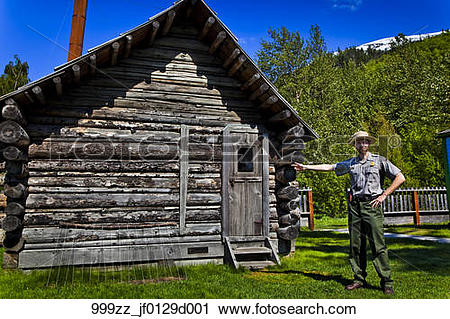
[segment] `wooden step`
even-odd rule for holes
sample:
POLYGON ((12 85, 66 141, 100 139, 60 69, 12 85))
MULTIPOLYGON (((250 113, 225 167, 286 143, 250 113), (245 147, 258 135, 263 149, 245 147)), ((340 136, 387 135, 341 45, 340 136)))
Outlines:
POLYGON ((249 269, 262 269, 271 266, 276 265, 276 263, 272 261, 267 260, 265 261, 246 261, 238 262, 238 265, 249 269))
POLYGON ((234 254, 237 255, 256 254, 271 254, 271 250, 269 248, 265 247, 241 247, 233 249, 234 254))
POLYGON ((280 265, 280 261, 273 246, 268 238, 264 238, 262 242, 259 237, 258 240, 244 241, 236 240, 234 237, 232 242, 229 237, 224 237, 225 253, 224 262, 229 264, 236 268, 243 267, 254 270, 261 269, 269 266, 280 265))

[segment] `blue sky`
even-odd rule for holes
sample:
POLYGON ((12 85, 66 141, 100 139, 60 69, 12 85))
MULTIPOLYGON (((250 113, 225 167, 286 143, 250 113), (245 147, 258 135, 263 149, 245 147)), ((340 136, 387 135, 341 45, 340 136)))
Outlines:
MULTIPOLYGON (((285 26, 291 31, 298 31, 306 37, 311 24, 317 24, 321 29, 330 51, 358 45, 385 37, 394 36, 401 32, 407 35, 434 32, 450 28, 450 0, 331 0, 261 0, 257 1, 231 0, 206 0, 219 17, 239 39, 240 44, 254 58, 262 38, 267 39, 267 31, 269 27, 278 28, 285 26)), ((0 0, 0 72, 16 53, 30 64, 30 79, 35 80, 52 72, 54 67, 66 62, 73 6, 73 0, 0 0)), ((84 51, 102 43, 146 21, 150 17, 171 6, 174 0, 89 0, 88 7, 84 51)))

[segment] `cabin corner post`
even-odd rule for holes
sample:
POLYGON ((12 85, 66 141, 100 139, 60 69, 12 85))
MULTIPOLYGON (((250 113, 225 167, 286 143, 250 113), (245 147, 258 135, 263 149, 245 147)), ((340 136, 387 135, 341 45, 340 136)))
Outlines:
POLYGON ((303 125, 299 124, 278 135, 279 148, 278 159, 276 162, 276 188, 277 210, 279 226, 277 231, 279 247, 278 247, 280 254, 288 254, 295 251, 295 240, 298 236, 300 227, 300 214, 298 210, 299 202, 298 183, 296 180, 296 171, 292 165, 295 162, 303 162, 304 158, 302 152, 304 148, 304 143, 303 139, 304 133, 303 125))
POLYGON ((180 194, 179 196, 180 200, 179 207, 180 205, 179 220, 179 225, 180 235, 184 235, 186 232, 186 213, 188 181, 189 157, 189 129, 187 125, 181 125, 180 134, 180 145, 179 160, 180 164, 179 181, 179 189, 180 194))
POLYGON ((3 268, 12 269, 18 268, 19 264, 19 254, 24 248, 24 240, 22 235, 27 194, 28 178, 28 146, 30 142, 30 138, 23 127, 27 124, 23 111, 17 103, 12 99, 7 99, 2 109, 2 119, 0 125, 0 141, 4 146, 1 151, 5 166, 4 193, 7 198, 7 204, 5 210, 6 215, 2 222, 2 227, 5 232, 3 243, 5 249, 3 261, 3 268))
POLYGON ((262 195, 263 201, 262 205, 263 211, 263 235, 265 238, 269 238, 270 226, 270 201, 269 178, 269 138, 267 133, 265 133, 261 136, 263 137, 262 142, 262 173, 263 171, 262 186, 263 193, 262 195))
POLYGON ((222 240, 229 236, 229 204, 228 200, 229 196, 229 185, 228 185, 232 159, 231 148, 231 141, 230 136, 231 126, 227 125, 223 131, 223 139, 222 150, 223 154, 222 173, 222 240))

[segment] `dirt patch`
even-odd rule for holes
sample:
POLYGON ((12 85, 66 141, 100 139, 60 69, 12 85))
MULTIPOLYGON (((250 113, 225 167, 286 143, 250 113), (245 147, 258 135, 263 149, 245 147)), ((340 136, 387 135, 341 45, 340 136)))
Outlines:
POLYGON ((160 277, 162 278, 147 279, 137 280, 133 280, 126 282, 128 283, 138 285, 152 283, 158 283, 165 282, 178 281, 185 280, 185 278, 179 277, 160 277))

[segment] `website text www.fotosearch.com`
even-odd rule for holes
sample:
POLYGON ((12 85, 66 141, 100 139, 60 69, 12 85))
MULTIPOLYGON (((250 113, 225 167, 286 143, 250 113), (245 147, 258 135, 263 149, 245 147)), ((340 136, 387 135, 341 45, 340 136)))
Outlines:
POLYGON ((304 315, 356 315, 356 306, 323 306, 318 303, 314 305, 296 305, 298 306, 290 305, 291 306, 264 304, 256 303, 255 305, 223 306, 218 305, 219 314, 224 315, 282 315, 286 314, 291 315, 295 314, 304 315))

